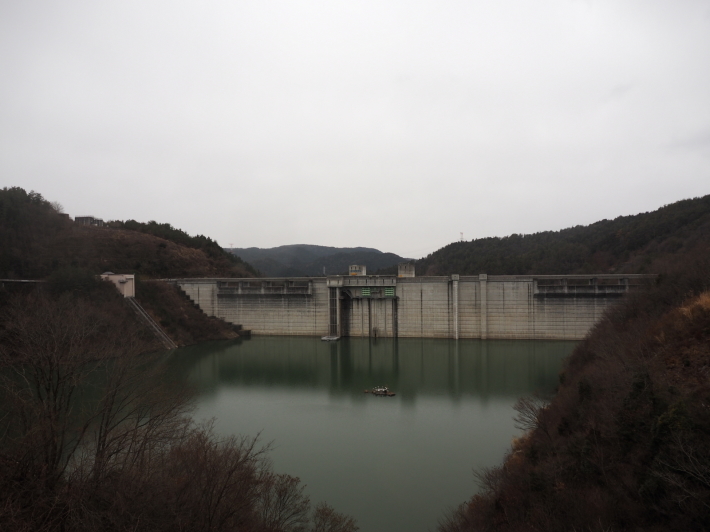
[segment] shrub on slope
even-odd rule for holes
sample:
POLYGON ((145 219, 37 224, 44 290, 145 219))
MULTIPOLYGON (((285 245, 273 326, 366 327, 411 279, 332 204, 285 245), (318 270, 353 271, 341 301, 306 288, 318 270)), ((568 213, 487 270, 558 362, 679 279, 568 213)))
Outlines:
POLYGON ((632 530, 710 530, 710 291, 710 261, 706 253, 677 273, 660 276, 657 286, 633 296, 609 313, 574 351, 561 374, 558 393, 549 405, 539 408, 524 399, 517 404, 519 426, 531 429, 516 441, 502 466, 478 473, 482 491, 451 514, 440 525, 441 532, 496 530, 507 531, 632 530))

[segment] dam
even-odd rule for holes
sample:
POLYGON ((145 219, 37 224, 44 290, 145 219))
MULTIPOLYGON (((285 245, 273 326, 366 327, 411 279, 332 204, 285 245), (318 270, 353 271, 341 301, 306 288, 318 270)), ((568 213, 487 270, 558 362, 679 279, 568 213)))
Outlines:
POLYGON ((363 275, 359 274, 309 278, 171 279, 205 314, 242 326, 256 335, 277 335, 390 338, 514 339, 578 340, 583 338, 608 308, 635 287, 654 278, 654 275, 605 274, 593 275, 549 275, 519 276, 511 275, 437 276, 363 275))

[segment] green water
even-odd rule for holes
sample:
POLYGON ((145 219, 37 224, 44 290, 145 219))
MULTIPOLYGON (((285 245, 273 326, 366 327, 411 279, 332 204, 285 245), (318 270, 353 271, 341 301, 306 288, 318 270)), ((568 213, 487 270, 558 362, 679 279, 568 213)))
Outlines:
POLYGON ((471 469, 499 464, 515 435, 512 406, 518 397, 538 391, 553 392, 563 358, 571 352, 575 342, 400 339, 396 341, 351 338, 328 344, 316 338, 287 337, 255 337, 249 340, 205 344, 175 351, 170 364, 178 378, 187 380, 198 392, 196 419, 215 418, 218 433, 260 435, 263 442, 273 442, 272 458, 275 470, 300 477, 314 503, 325 500, 339 511, 355 516, 362 532, 409 532, 433 530, 444 511, 468 499, 476 490, 471 469), (387 385, 397 396, 386 399, 362 392, 377 385, 387 385))

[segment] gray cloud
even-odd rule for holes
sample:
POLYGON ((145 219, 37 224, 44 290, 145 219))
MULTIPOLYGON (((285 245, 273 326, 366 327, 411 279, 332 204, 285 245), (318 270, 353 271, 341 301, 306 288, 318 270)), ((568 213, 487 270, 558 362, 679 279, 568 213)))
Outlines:
POLYGON ((71 0, 60 2, 4 3, 0 7, 0 161, 2 185, 36 189, 74 215, 89 213, 108 218, 167 221, 192 233, 208 234, 224 245, 265 247, 291 243, 376 247, 410 256, 421 256, 456 239, 462 230, 465 238, 549 230, 652 209, 671 201, 707 193, 710 173, 705 132, 710 119, 710 31, 706 2, 494 2, 246 2, 132 1, 110 4, 71 0))

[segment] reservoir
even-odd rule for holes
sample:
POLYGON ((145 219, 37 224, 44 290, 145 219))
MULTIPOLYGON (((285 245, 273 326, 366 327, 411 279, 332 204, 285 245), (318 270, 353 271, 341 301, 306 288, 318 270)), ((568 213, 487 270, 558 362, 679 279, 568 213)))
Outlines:
POLYGON ((553 394, 564 357, 569 355, 577 342, 563 341, 344 338, 337 342, 322 342, 318 337, 256 336, 251 339, 203 344, 174 351, 170 358, 171 372, 196 390, 196 420, 214 419, 217 434, 259 435, 263 444, 272 443, 271 459, 275 471, 300 477, 313 504, 326 500, 338 511, 355 517, 362 532, 410 532, 434 530, 444 512, 470 498, 477 489, 471 470, 500 464, 513 438, 521 433, 514 426, 514 404, 519 397, 537 392, 553 394), (382 384, 397 394, 393 397, 377 397, 363 391, 382 384))

